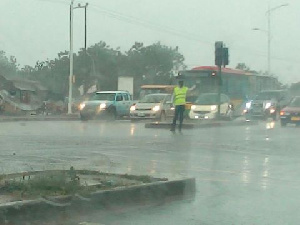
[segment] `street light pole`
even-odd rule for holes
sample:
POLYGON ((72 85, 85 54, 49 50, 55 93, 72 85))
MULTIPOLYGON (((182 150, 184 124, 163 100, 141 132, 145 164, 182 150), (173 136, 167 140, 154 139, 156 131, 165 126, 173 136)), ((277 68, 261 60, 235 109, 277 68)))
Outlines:
POLYGON ((268 9, 269 10, 265 13, 268 15, 268 31, 267 29, 268 35, 268 75, 271 75, 271 39, 272 35, 271 30, 271 13, 278 9, 289 5, 287 4, 283 4, 278 6, 272 8, 271 9, 269 4, 268 9))
POLYGON ((267 52, 267 69, 268 75, 271 75, 271 41, 272 37, 271 26, 271 13, 278 9, 289 5, 287 4, 283 4, 278 6, 272 8, 271 9, 269 4, 268 9, 267 13, 266 11, 267 16, 267 20, 268 24, 267 30, 265 30, 258 28, 253 28, 253 30, 256 30, 261 31, 267 33, 267 37, 268 41, 267 45, 268 47, 267 52))

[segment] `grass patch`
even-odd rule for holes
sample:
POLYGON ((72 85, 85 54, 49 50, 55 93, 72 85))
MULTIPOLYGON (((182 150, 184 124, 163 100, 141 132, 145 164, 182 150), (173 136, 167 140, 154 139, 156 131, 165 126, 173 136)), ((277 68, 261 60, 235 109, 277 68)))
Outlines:
POLYGON ((70 173, 61 171, 62 172, 50 172, 34 175, 30 177, 29 175, 27 179, 22 178, 18 180, 16 179, 6 180, 2 186, 1 184, 0 191, 3 193, 9 193, 15 195, 20 195, 20 197, 44 196, 55 195, 68 195, 84 191, 87 187, 80 185, 79 179, 73 179, 70 173))
POLYGON ((0 177, 0 194, 4 195, 7 194, 13 196, 15 200, 31 199, 39 197, 57 196, 79 194, 85 196, 89 195, 92 192, 99 190, 108 190, 117 187, 123 187, 147 183, 151 183, 157 181, 164 181, 168 179, 156 179, 150 176, 137 176, 125 174, 124 175, 112 174, 108 174, 95 171, 81 170, 75 170, 72 166, 69 170, 48 171, 34 172, 23 174, 17 174, 0 177))

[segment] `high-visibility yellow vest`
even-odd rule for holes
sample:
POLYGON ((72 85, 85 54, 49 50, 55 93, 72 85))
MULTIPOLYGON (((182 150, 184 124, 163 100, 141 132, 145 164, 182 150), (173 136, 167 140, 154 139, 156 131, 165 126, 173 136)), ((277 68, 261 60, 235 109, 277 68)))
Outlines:
POLYGON ((186 101, 186 97, 188 89, 187 87, 181 87, 183 88, 177 87, 175 87, 174 90, 174 105, 185 105, 186 101))

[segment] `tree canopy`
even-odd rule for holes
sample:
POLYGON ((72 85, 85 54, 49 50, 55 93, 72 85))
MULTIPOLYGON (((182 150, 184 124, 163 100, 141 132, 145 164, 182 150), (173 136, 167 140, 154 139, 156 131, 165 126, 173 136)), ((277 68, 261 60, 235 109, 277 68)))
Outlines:
MULTIPOLYGON (((143 84, 169 84, 171 76, 174 70, 185 69, 184 60, 184 56, 179 52, 177 47, 174 48, 163 45, 159 42, 146 46, 142 43, 138 42, 134 43, 128 51, 123 52, 118 48, 113 48, 102 41, 93 45, 86 49, 82 49, 78 52, 74 54, 74 68, 75 82, 74 95, 78 94, 76 92, 81 85, 84 85, 85 92, 92 85, 96 84, 99 90, 117 90, 118 76, 129 76, 134 77, 135 90, 143 84)), ((38 80, 50 89, 53 93, 58 93, 65 96, 68 91, 69 67, 69 57, 68 52, 59 52, 57 58, 50 60, 42 61, 38 61, 34 67, 30 66, 24 66, 20 72, 21 75, 30 79, 38 80)))

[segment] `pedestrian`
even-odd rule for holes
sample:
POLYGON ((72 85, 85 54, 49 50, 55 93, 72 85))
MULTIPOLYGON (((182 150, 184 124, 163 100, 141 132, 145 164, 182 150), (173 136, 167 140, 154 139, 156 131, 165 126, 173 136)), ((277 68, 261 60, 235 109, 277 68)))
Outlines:
POLYGON ((179 80, 178 85, 178 86, 174 88, 173 95, 173 102, 175 106, 175 113, 172 124, 171 131, 174 132, 176 127, 176 121, 179 120, 179 126, 178 128, 181 133, 183 119, 185 108, 186 100, 186 96, 189 89, 189 88, 184 86, 184 84, 183 80, 179 80))

